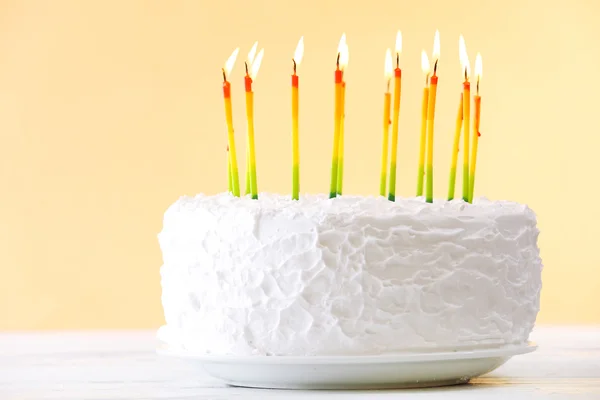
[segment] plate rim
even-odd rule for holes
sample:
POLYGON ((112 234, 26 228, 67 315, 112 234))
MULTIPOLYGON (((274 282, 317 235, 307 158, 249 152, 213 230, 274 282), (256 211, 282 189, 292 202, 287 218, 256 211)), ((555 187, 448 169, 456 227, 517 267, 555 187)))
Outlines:
POLYGON ((536 350, 538 346, 535 342, 529 341, 522 344, 512 344, 499 347, 450 351, 424 352, 412 352, 378 355, 349 355, 315 356, 275 356, 253 355, 240 356, 230 355, 213 355, 171 348, 165 344, 158 346, 156 350, 157 354, 163 356, 190 359, 206 363, 231 364, 273 365, 292 364, 296 365, 317 364, 380 364, 456 360, 464 360, 497 357, 510 357, 530 353, 536 350))

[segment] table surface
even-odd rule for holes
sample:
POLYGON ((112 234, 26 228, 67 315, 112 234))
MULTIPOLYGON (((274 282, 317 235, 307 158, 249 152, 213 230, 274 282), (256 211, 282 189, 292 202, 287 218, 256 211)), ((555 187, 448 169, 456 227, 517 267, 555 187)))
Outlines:
POLYGON ((148 331, 61 332, 43 333, 0 333, 0 399, 172 399, 224 399, 237 398, 262 399, 266 398, 357 399, 425 398, 430 399, 527 399, 548 398, 571 399, 600 399, 600 326, 582 327, 537 327, 530 338, 540 346, 536 352, 515 357, 494 372, 473 380, 470 384, 444 388, 412 390, 348 391, 293 391, 254 389, 229 387, 208 376, 193 364, 176 359, 156 356, 154 351, 157 344, 154 332, 148 331))

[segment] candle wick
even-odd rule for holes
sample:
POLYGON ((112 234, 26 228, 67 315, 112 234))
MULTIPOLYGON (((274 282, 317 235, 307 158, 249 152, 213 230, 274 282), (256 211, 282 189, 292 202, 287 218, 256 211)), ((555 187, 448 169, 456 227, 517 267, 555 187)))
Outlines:
POLYGON ((437 71, 438 59, 436 59, 434 64, 433 75, 435 76, 437 71))
POLYGON ((465 69, 464 73, 465 81, 468 81, 467 68, 466 66, 465 69))
POLYGON ((478 76, 477 81, 476 87, 477 95, 479 95, 479 85, 480 81, 478 76))
POLYGON ((389 94, 390 90, 390 87, 391 79, 387 79, 387 91, 389 94))
POLYGON ((399 68, 399 54, 397 51, 396 56, 396 63, 397 67, 395 68, 399 68))
POLYGON ((296 73, 297 65, 295 60, 296 59, 292 58, 293 64, 293 72, 295 76, 296 73))
POLYGON ((425 77, 425 86, 428 86, 429 76, 431 74, 427 73, 425 77))
POLYGON ((247 62, 244 62, 245 66, 245 71, 247 76, 249 75, 248 64, 247 62))
POLYGON ((228 82, 227 81, 226 73, 224 68, 222 68, 222 69, 223 78, 224 82, 228 82))
POLYGON ((336 68, 339 69, 340 57, 340 52, 338 52, 337 55, 336 64, 336 68))

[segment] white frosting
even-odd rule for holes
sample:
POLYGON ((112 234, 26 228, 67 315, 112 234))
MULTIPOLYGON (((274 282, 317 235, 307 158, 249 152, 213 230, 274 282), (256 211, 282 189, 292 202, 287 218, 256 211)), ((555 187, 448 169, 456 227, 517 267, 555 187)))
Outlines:
POLYGON ((536 215, 526 206, 511 202, 478 199, 471 205, 460 200, 425 203, 422 198, 398 199, 394 203, 379 197, 343 197, 332 199, 321 196, 304 196, 298 202, 279 195, 261 194, 259 201, 221 194, 213 196, 182 197, 167 210, 159 239, 164 261, 161 271, 163 293, 162 300, 167 324, 159 332, 159 337, 170 346, 197 352, 225 355, 358 355, 392 353, 409 350, 474 348, 526 342, 539 310, 542 266, 537 245, 536 215))

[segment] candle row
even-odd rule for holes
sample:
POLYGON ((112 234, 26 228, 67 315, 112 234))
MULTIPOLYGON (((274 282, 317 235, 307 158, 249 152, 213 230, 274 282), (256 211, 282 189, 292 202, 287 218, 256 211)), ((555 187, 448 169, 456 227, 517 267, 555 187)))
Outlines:
MULTIPOLYGON (((463 35, 459 39, 459 55, 464 76, 463 89, 460 96, 452 154, 448 200, 452 200, 454 196, 460 137, 463 132, 463 201, 472 202, 474 189, 479 134, 481 98, 478 93, 482 69, 481 55, 477 54, 475 69, 477 81, 474 99, 475 115, 472 140, 469 139, 470 123, 470 67, 463 35)), ((400 56, 402 49, 402 35, 398 30, 395 47, 395 66, 393 70, 391 49, 386 50, 384 69, 386 88, 384 95, 383 131, 380 185, 380 195, 395 201, 398 137, 400 112, 402 73, 400 66, 400 56), (391 145, 389 128, 392 124, 391 145), (393 78, 393 99, 391 92, 393 78)), ((432 56, 433 68, 432 73, 426 51, 422 51, 421 63, 425 79, 422 102, 419 158, 417 184, 417 196, 422 196, 425 182, 425 197, 427 202, 433 202, 433 150, 434 128, 440 46, 439 31, 435 32, 432 56)), ((334 125, 330 191, 330 199, 343 193, 345 97, 346 85, 344 71, 348 64, 349 54, 345 33, 339 41, 334 78, 334 125)), ((254 137, 254 108, 252 84, 258 72, 264 53, 264 48, 257 53, 257 42, 249 52, 245 65, 245 76, 247 139, 246 193, 254 199, 258 199, 258 194, 254 137)), ((227 155, 228 189, 235 196, 240 196, 239 179, 233 127, 230 83, 228 79, 240 49, 235 49, 223 67, 223 89, 228 136, 227 155)), ((298 43, 293 59, 292 90, 292 198, 297 200, 299 196, 299 82, 297 67, 303 58, 304 44, 302 37, 298 43)))

